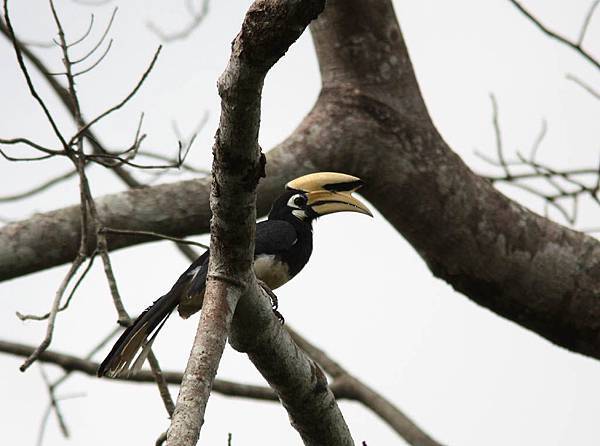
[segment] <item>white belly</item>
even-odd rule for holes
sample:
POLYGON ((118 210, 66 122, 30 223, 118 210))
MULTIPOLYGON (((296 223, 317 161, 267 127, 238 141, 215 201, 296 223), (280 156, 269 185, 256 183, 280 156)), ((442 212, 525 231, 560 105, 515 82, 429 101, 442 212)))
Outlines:
POLYGON ((275 256, 271 255, 259 255, 254 262, 254 270, 258 279, 266 283, 271 289, 275 289, 286 283, 289 279, 289 271, 287 265, 280 261, 276 260, 275 256))

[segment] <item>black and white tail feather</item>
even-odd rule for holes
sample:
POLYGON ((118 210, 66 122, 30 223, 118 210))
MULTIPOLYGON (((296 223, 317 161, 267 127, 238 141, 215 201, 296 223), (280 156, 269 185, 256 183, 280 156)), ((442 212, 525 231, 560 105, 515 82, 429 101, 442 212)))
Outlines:
MULTIPOLYGON (((99 377, 105 376, 113 378, 120 377, 127 377, 141 369, 150 352, 154 340, 168 318, 176 307, 182 302, 182 298, 187 301, 194 300, 194 296, 201 296, 197 305, 201 306, 201 299, 203 295, 208 267, 208 251, 206 251, 182 274, 169 292, 158 299, 139 316, 123 333, 117 341, 108 355, 99 367, 97 373, 99 377)), ((189 314, 185 313, 181 315, 187 318, 189 314)), ((198 310, 196 307, 190 314, 198 310)))
POLYGON ((127 377, 141 369, 150 351, 156 336, 179 302, 179 294, 173 290, 158 299, 139 316, 132 325, 125 330, 99 368, 97 373, 99 377, 105 376, 113 378, 120 377, 127 377))

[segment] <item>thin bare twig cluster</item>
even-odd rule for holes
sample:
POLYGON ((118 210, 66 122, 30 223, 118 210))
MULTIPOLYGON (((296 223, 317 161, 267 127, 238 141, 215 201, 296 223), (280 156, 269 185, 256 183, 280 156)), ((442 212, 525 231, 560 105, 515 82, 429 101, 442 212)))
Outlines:
POLYGON ((185 0, 185 7, 190 19, 187 25, 178 31, 170 32, 166 32, 154 22, 147 22, 147 27, 161 39, 164 43, 169 43, 185 39, 187 38, 197 29, 207 16, 209 12, 209 0, 200 0, 200 7, 196 5, 194 0, 185 0))
MULTIPOLYGON (((552 30, 530 12, 517 0, 509 0, 518 10, 545 34, 554 39, 569 47, 579 54, 593 66, 600 70, 600 61, 592 55, 590 51, 586 50, 583 46, 588 30, 600 2, 600 0, 594 0, 590 5, 585 15, 576 40, 571 40, 552 30)), ((597 99, 600 99, 600 92, 590 85, 571 73, 567 73, 566 78, 578 85, 597 99)))
MULTIPOLYGON (((16 313, 23 320, 47 320, 46 334, 40 345, 30 353, 20 368, 23 372, 39 358, 51 343, 58 313, 67 308, 77 289, 91 268, 96 257, 100 255, 120 324, 126 326, 132 322, 126 311, 119 292, 109 257, 106 234, 111 230, 104 227, 99 215, 91 191, 85 168, 92 162, 115 170, 124 165, 145 169, 162 169, 182 166, 194 140, 194 135, 185 143, 180 143, 177 159, 168 165, 141 165, 133 162, 145 137, 141 132, 143 113, 140 118, 132 145, 118 152, 107 152, 91 133, 91 128, 112 113, 124 106, 139 90, 153 69, 161 49, 157 49, 148 67, 135 86, 125 98, 89 121, 84 118, 76 88, 76 78, 90 71, 99 65, 109 52, 112 42, 112 38, 99 57, 86 68, 76 71, 77 65, 90 59, 101 47, 109 32, 117 12, 115 8, 99 41, 81 57, 75 58, 72 54, 75 47, 85 41, 94 25, 93 15, 86 32, 80 38, 68 43, 59 15, 52 0, 50 6, 58 33, 53 42, 61 49, 64 71, 55 73, 45 70, 41 63, 34 64, 48 77, 59 76, 66 78, 66 88, 55 82, 51 83, 71 113, 78 128, 71 137, 65 134, 47 105, 38 93, 25 64, 23 54, 31 59, 31 54, 16 37, 8 9, 8 0, 5 0, 2 32, 11 39, 20 69, 24 76, 30 92, 42 110, 58 142, 58 147, 47 147, 23 137, 0 139, 0 144, 8 146, 24 145, 43 154, 33 157, 20 157, 10 156, 1 148, 0 152, 8 161, 30 161, 47 159, 53 157, 64 157, 72 163, 74 169, 25 192, 2 198, 2 201, 18 200, 35 194, 76 175, 79 179, 80 201, 80 235, 78 252, 55 294, 50 310, 45 315, 25 315, 16 313), (85 139, 92 144, 92 152, 86 151, 85 139), (86 267, 79 273, 85 262, 86 267)), ((170 416, 175 408, 156 357, 150 353, 149 361, 167 411, 170 416)), ((55 410, 63 434, 68 435, 66 425, 60 413, 58 401, 54 390, 64 379, 52 382, 42 373, 50 394, 50 404, 48 412, 55 410)), ((40 435, 42 439, 44 420, 40 435)), ((161 234, 151 234, 157 238, 161 234)))
POLYGON ((493 183, 505 183, 538 197, 544 201, 544 214, 548 217, 549 209, 555 209, 569 225, 575 225, 578 219, 580 202, 583 197, 588 197, 595 203, 600 206, 600 165, 593 167, 569 169, 556 169, 538 160, 538 152, 547 132, 547 122, 543 120, 540 130, 533 143, 528 154, 517 150, 514 158, 508 158, 502 139, 502 133, 499 121, 499 113, 497 101, 494 95, 491 96, 493 115, 492 119, 494 130, 496 146, 496 158, 492 158, 476 151, 475 154, 489 164, 500 169, 502 173, 498 175, 483 175, 493 183), (540 180, 545 183, 545 187, 539 186, 540 180))
POLYGON ((571 40, 552 30, 539 19, 530 12, 517 0, 509 0, 513 5, 545 34, 571 48, 579 54, 599 70, 600 68, 600 61, 593 57, 593 55, 583 47, 584 40, 587 34, 588 28, 600 0, 594 0, 590 6, 586 14, 577 39, 575 40, 571 40))

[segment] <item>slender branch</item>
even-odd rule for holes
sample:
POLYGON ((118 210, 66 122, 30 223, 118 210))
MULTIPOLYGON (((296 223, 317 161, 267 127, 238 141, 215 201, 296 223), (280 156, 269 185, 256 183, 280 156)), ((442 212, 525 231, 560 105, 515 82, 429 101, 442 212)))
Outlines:
POLYGON ((567 74, 566 77, 569 81, 570 80, 575 83, 581 87, 594 97, 596 99, 600 100, 600 92, 596 90, 592 87, 577 77, 571 74, 567 74))
POLYGON ((56 156, 51 154, 50 154, 37 157, 31 157, 19 158, 8 156, 4 151, 0 149, 0 153, 2 157, 9 161, 18 162, 22 161, 26 162, 31 161, 36 161, 45 160, 54 156, 56 156))
POLYGON ((73 74, 73 78, 84 74, 89 72, 98 66, 105 58, 109 52, 112 46, 113 40, 114 39, 111 39, 108 44, 105 50, 97 60, 91 65, 89 67, 82 70, 78 72, 73 74))
POLYGON ((585 37, 591 20, 597 7, 600 3, 600 0, 595 0, 590 7, 585 17, 584 22, 580 30, 580 34, 577 40, 577 45, 581 46, 585 37))
POLYGON ((493 113, 493 125, 495 133, 496 142, 496 146, 499 164, 504 170, 506 175, 509 176, 510 174, 503 155, 503 149, 502 140, 499 121, 498 110, 498 106, 497 101, 495 95, 490 94, 490 98, 492 103, 493 113))
MULTIPOLYGON (((99 364, 89 359, 79 357, 64 353, 59 353, 51 350, 47 350, 40 354, 39 361, 45 363, 55 365, 62 368, 67 373, 80 372, 92 377, 96 377, 99 364)), ((216 379, 213 386, 214 391, 226 396, 247 398, 268 401, 278 401, 274 392, 268 387, 247 384, 243 384, 225 380, 216 379)), ((21 357, 27 357, 33 353, 36 347, 20 343, 0 340, 0 351, 9 354, 21 357)), ((155 384, 155 377, 151 371, 142 370, 128 377, 118 377, 114 379, 101 381, 105 383, 120 381, 155 384)), ((173 385, 181 384, 183 373, 174 371, 163 371, 162 375, 167 383, 173 385)), ((52 385, 57 386, 57 381, 52 385)))
POLYGON ((63 147, 67 148, 67 143, 60 131, 55 121, 45 103, 38 94, 34 86, 24 62, 19 46, 17 43, 16 36, 11 23, 8 11, 8 0, 4 0, 4 18, 17 58, 18 63, 25 77, 30 93, 36 100, 42 109, 55 134, 61 143, 63 147))
MULTIPOLYGON (((109 32, 111 28, 118 10, 118 7, 115 7, 112 13, 108 23, 103 33, 97 43, 93 46, 91 50, 83 56, 70 62, 74 65, 80 63, 84 61, 92 55, 101 45, 105 39, 109 32)), ((72 46, 80 42, 77 41, 68 46, 72 46)))
POLYGON ((192 0, 187 0, 186 3, 188 11, 192 19, 184 28, 176 32, 169 33, 165 32, 153 22, 147 22, 147 27, 159 37, 163 42, 168 43, 184 39, 190 36, 194 30, 196 30, 208 14, 209 10, 209 0, 202 0, 202 6, 199 11, 195 11, 192 5, 192 0))
MULTIPOLYGON (((197 246, 206 249, 210 248, 207 245, 197 242, 189 240, 157 233, 149 231, 138 231, 121 229, 105 228, 107 227, 99 229, 101 233, 110 234, 114 234, 131 235, 151 237, 156 238, 168 240, 181 244, 197 246)), ((195 256, 193 260, 198 256, 195 256)))
POLYGON ((88 122, 79 129, 75 135, 71 137, 71 143, 85 133, 88 129, 99 121, 123 106, 135 95, 147 78, 152 70, 156 62, 162 48, 162 46, 159 46, 154 55, 146 71, 145 71, 135 87, 131 91, 122 101, 103 112, 95 118, 88 122))
POLYGON ((58 184, 77 175, 77 170, 70 170, 65 173, 50 179, 39 185, 33 188, 26 191, 15 194, 10 195, 0 196, 0 202, 4 202, 15 201, 30 197, 46 190, 57 184, 58 184))
POLYGON ((71 47, 75 46, 82 42, 89 36, 91 31, 93 28, 95 18, 94 13, 90 14, 90 22, 86 30, 82 35, 82 36, 71 43, 67 46, 71 47))
MULTIPOLYGON (((93 265, 94 260, 96 256, 97 252, 94 252, 89 258, 88 263, 86 267, 83 272, 78 279, 72 289, 64 304, 59 308, 57 312, 61 312, 67 309, 77 289, 82 282, 93 265)), ((17 316, 21 321, 30 320, 45 320, 50 317, 51 313, 47 313, 41 316, 37 315, 30 314, 26 315, 16 312, 17 316)))
MULTIPOLYGON (((171 157, 161 154, 145 150, 138 152, 138 156, 156 159, 162 161, 168 162, 170 166, 176 166, 177 160, 175 160, 171 157)), ((179 166, 182 169, 193 173, 205 175, 210 175, 210 170, 206 169, 195 167, 184 163, 179 166)))
POLYGON ((24 144, 49 155, 63 155, 65 152, 62 150, 57 150, 48 148, 43 146, 28 139, 29 138, 17 137, 19 138, 5 139, 0 139, 0 143, 9 145, 24 144))
POLYGON ((551 30, 538 19, 523 7, 519 1, 515 0, 508 0, 524 15, 544 33, 550 37, 573 49, 597 68, 600 69, 600 62, 593 57, 589 52, 582 48, 582 42, 592 15, 598 3, 598 0, 595 1, 590 8, 587 14, 580 32, 579 41, 573 42, 551 30))
POLYGON ((58 403, 54 390, 46 373, 42 365, 40 369, 41 374, 48 391, 50 400, 50 406, 53 410, 56 415, 58 423, 62 433, 65 438, 69 438, 69 431, 58 403))
POLYGON ((53 336, 54 327, 57 314, 60 307, 60 302, 69 283, 83 262, 85 256, 79 254, 73 262, 66 275, 60 285, 56 293, 49 313, 46 334, 40 345, 27 357, 24 363, 20 366, 20 370, 23 372, 34 362, 38 359, 41 354, 45 351, 50 344, 53 336))

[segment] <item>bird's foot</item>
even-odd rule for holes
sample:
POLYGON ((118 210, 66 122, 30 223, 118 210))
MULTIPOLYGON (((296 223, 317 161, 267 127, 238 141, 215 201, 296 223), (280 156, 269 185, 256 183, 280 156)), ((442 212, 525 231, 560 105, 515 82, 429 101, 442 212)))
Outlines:
POLYGON ((259 285, 260 285, 269 297, 271 302, 272 310, 275 315, 281 324, 282 325, 284 324, 285 320, 282 314, 278 310, 278 299, 274 292, 268 287, 264 281, 258 280, 259 285))

